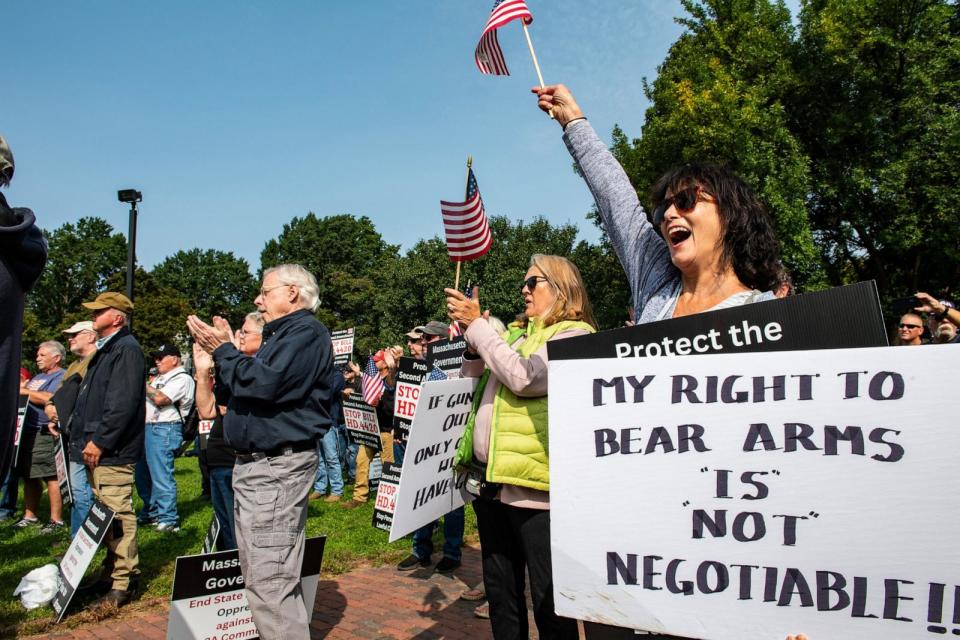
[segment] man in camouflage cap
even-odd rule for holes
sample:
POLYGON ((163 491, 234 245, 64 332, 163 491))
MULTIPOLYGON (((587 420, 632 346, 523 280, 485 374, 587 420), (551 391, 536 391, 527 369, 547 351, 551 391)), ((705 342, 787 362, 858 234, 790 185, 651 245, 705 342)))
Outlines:
MULTIPOLYGON (((21 357, 21 341, 24 298, 38 280, 46 261, 47 247, 40 230, 36 227, 34 215, 28 208, 11 208, 0 191, 0 300, 4 301, 0 309, 0 479, 5 477, 11 459, 19 389, 19 369, 21 357)), ((0 187, 7 186, 13 177, 14 167, 13 155, 4 138, 0 135, 0 187)))

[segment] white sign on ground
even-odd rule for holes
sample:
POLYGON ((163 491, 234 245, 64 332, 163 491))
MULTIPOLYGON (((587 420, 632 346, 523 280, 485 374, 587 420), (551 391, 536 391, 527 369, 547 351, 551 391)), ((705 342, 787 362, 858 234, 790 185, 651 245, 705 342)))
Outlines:
POLYGON ((960 445, 960 399, 955 382, 960 374, 960 346, 947 345, 918 349, 875 348, 632 359, 551 360, 549 395, 553 577, 558 614, 618 626, 711 640, 768 640, 802 632, 813 638, 862 638, 899 640, 960 632, 954 613, 960 605, 960 548, 956 543, 960 514, 954 506, 960 487, 955 461, 960 445))
MULTIPOLYGON (((167 640, 182 640, 187 638, 228 640, 237 639, 251 640, 259 637, 247 602, 237 549, 199 555, 177 557, 176 561, 167 632, 167 640)), ((325 536, 306 539, 301 576, 301 588, 308 618, 312 617, 325 541, 325 536)))
POLYGON ((410 430, 389 537, 392 542, 463 505, 469 497, 453 467, 453 459, 472 406, 473 394, 477 380, 472 378, 426 382, 422 387, 415 415, 410 430))

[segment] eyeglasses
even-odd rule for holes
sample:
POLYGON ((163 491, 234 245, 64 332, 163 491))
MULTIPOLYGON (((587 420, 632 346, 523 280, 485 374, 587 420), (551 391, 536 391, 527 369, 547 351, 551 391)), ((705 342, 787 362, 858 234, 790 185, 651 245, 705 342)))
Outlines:
POLYGON ((521 294, 524 288, 528 289, 531 293, 540 281, 548 281, 547 277, 537 276, 531 276, 524 280, 520 287, 521 294))
POLYGON ((897 326, 901 329, 909 328, 910 329, 921 329, 922 325, 911 324, 907 323, 901 323, 897 326))
POLYGON ((711 202, 714 201, 701 196, 705 193, 701 187, 697 186, 693 186, 678 191, 673 196, 662 201, 660 205, 655 209, 653 216, 653 224, 658 226, 662 224, 667 211, 671 206, 675 207, 678 213, 686 213, 692 211, 700 200, 711 202))
POLYGON ((287 286, 297 286, 295 285, 283 284, 279 284, 271 287, 261 287, 259 291, 260 297, 264 297, 272 290, 287 286))
POLYGON ((239 330, 239 334, 242 338, 243 337, 250 335, 258 335, 262 334, 262 331, 258 331, 254 330, 248 331, 242 328, 239 330))

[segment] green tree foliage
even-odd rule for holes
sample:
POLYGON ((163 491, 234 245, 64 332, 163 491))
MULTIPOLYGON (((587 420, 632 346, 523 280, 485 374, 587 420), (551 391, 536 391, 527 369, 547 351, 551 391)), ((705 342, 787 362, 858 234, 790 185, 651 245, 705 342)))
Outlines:
POLYGON ((650 103, 641 138, 630 143, 620 129, 614 131, 613 150, 624 165, 643 201, 649 188, 669 167, 693 161, 726 164, 739 173, 759 194, 774 217, 781 242, 783 260, 799 284, 815 286, 820 283, 819 264, 805 205, 809 175, 808 159, 788 125, 789 117, 781 96, 795 81, 790 54, 794 46, 794 31, 788 10, 781 4, 763 0, 681 0, 690 17, 677 20, 688 30, 673 44, 653 83, 644 85, 650 103))
MULTIPOLYGON (((140 344, 149 361, 149 354, 163 344, 173 342, 180 347, 184 355, 188 354, 189 333, 186 327, 186 317, 196 312, 187 299, 178 291, 160 284, 152 274, 138 268, 135 274, 135 294, 132 332, 140 344)), ((125 285, 125 274, 120 273, 111 277, 106 284, 109 290, 122 290, 125 285)))
POLYGON ((810 159, 811 179, 809 205, 814 228, 832 283, 875 278, 887 297, 899 297, 920 288, 936 293, 955 289, 960 278, 960 215, 953 192, 960 181, 960 21, 957 4, 940 0, 807 0, 802 8, 796 61, 799 84, 790 96, 793 126, 810 159))
POLYGON ((80 303, 91 300, 103 290, 108 279, 125 271, 127 247, 125 237, 117 232, 103 219, 95 217, 83 217, 75 224, 67 223, 52 232, 44 232, 49 245, 49 255, 46 267, 37 286, 28 298, 28 304, 45 334, 55 334, 65 328, 64 321, 65 316, 81 309, 80 303))
POLYGON ((151 271, 157 285, 177 292, 188 301, 201 317, 209 320, 214 314, 228 318, 232 326, 239 327, 245 314, 255 309, 253 301, 257 294, 258 284, 251 274, 246 260, 235 257, 233 253, 210 249, 204 250, 194 248, 188 251, 182 250, 167 258, 151 271))

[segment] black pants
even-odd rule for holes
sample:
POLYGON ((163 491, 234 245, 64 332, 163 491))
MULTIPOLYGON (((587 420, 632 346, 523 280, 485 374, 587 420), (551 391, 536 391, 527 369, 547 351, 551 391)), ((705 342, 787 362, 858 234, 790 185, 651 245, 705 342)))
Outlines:
POLYGON ((525 590, 525 569, 529 573, 531 596, 536 624, 541 640, 562 639, 576 640, 579 636, 576 620, 558 617, 554 609, 550 540, 550 512, 546 510, 528 509, 505 505, 498 501, 479 498, 473 504, 476 515, 481 545, 484 585, 489 606, 492 630, 495 640, 526 640, 529 636, 525 590))

